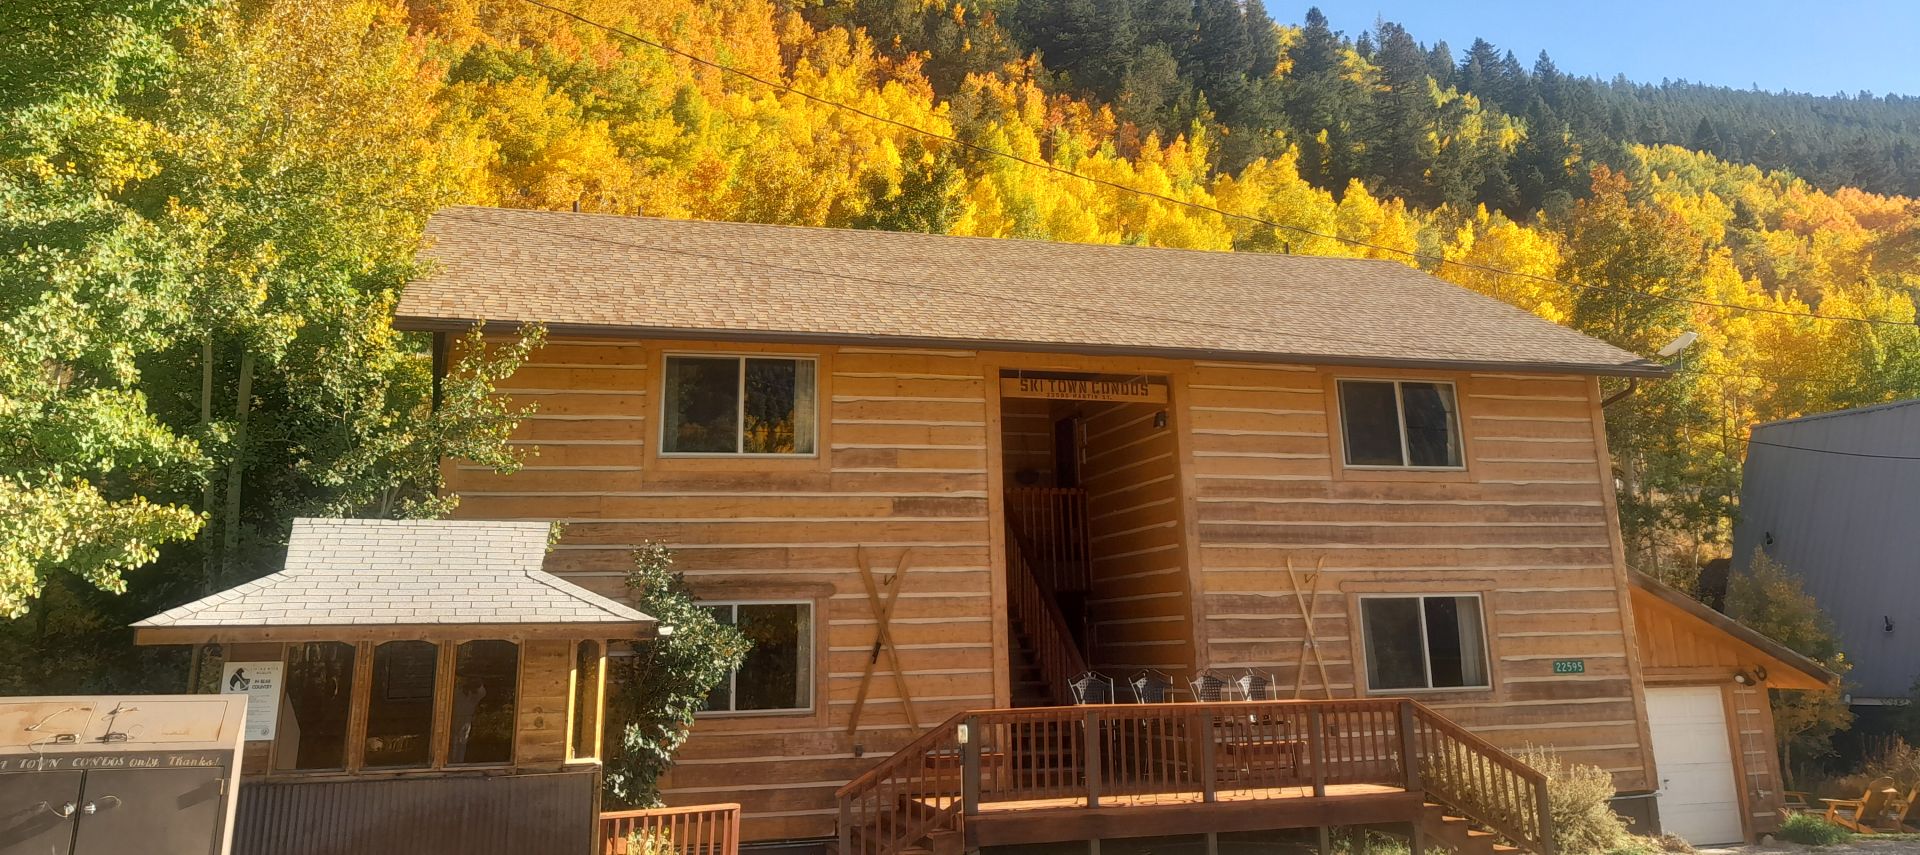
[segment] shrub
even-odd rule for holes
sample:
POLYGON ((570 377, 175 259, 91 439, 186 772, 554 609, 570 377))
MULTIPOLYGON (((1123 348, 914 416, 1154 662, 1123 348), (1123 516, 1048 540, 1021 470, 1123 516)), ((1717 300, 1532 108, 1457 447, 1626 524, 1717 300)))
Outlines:
POLYGON ((710 690, 738 665, 752 645, 738 629, 718 621, 711 612, 697 604, 683 578, 671 570, 671 553, 660 545, 649 543, 634 552, 634 567, 626 582, 635 606, 658 621, 663 634, 635 646, 635 654, 609 666, 608 722, 624 723, 620 731, 610 734, 603 783, 607 801, 615 806, 659 807, 658 779, 670 768, 710 690))
POLYGON ((1552 749, 1534 747, 1522 752, 1519 759, 1547 776, 1549 802, 1557 851, 1571 855, 1594 855, 1598 853, 1634 853, 1659 850, 1658 844, 1647 844, 1630 833, 1626 821, 1613 811, 1610 802, 1616 791, 1611 774, 1598 767, 1564 762, 1552 749), (1642 845, 1652 846, 1649 851, 1633 848, 1642 845))
POLYGON ((1788 817, 1780 828, 1778 835, 1781 839, 1800 844, 1816 846, 1826 846, 1846 842, 1852 836, 1845 829, 1828 822, 1823 818, 1813 814, 1797 813, 1788 817))
POLYGON ((628 837, 626 855, 678 855, 671 834, 663 828, 650 830, 640 829, 630 833, 628 837))

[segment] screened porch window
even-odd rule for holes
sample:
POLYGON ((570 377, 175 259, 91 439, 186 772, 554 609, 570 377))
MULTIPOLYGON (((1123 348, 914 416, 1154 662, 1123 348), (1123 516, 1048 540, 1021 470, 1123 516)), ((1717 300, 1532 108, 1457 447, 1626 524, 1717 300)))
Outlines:
POLYGON ((1457 468, 1463 465, 1458 408, 1453 384, 1442 382, 1375 380, 1339 380, 1338 386, 1346 465, 1360 467, 1457 468))
POLYGON ((816 362, 800 358, 671 355, 666 358, 662 437, 662 453, 689 455, 812 455, 815 451, 816 417, 816 362))
POLYGON ((274 751, 275 769, 290 771, 345 769, 356 654, 355 645, 339 642, 314 642, 290 645, 286 659, 282 706, 274 751))
POLYGON ((1487 658, 1481 600, 1477 595, 1436 595, 1428 596, 1366 596, 1360 601, 1366 653, 1368 688, 1376 691, 1489 687, 1487 658))
POLYGON ((741 665, 712 690, 707 699, 705 712, 794 712, 812 709, 812 604, 808 602, 739 602, 702 604, 721 622, 737 626, 752 645, 741 665))

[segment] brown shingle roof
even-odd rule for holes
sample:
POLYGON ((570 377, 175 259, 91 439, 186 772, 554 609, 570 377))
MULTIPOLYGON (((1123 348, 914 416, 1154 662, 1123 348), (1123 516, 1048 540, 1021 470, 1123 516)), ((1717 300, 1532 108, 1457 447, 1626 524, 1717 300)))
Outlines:
POLYGON ((618 333, 643 336, 981 347, 1267 361, 1540 369, 1605 374, 1659 374, 1661 367, 1620 349, 1398 263, 1386 261, 1079 244, 455 206, 433 216, 423 254, 436 270, 407 288, 396 313, 404 328, 455 329, 483 320, 503 325, 534 321, 569 334, 618 333))
POLYGON ((133 624, 137 629, 204 628, 323 627, 580 624, 605 632, 650 631, 654 619, 628 606, 543 572, 549 529, 547 522, 329 519, 302 518, 294 521, 283 570, 172 609, 133 624))

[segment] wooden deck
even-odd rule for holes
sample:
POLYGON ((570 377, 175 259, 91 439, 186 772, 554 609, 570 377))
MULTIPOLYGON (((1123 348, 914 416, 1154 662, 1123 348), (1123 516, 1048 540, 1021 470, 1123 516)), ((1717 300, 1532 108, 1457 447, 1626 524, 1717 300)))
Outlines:
POLYGON ((982 711, 959 716, 925 735, 840 792, 841 855, 895 855, 922 838, 957 835, 967 848, 1171 834, 1418 822, 1428 801, 1442 801, 1464 816, 1533 852, 1552 855, 1544 777, 1415 702, 1400 698, 1345 701, 1111 705, 982 711))

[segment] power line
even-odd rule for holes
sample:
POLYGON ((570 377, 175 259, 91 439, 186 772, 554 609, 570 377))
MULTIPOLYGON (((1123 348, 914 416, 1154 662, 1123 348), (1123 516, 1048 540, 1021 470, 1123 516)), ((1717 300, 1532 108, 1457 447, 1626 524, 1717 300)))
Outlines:
POLYGON ((1070 169, 968 141, 796 89, 791 86, 586 17, 540 0, 521 0, 526 3, 721 72, 731 74, 778 91, 983 154, 1007 159, 1024 165, 1195 210, 1355 246, 1385 252, 1436 265, 1451 265, 1475 271, 1564 287, 1632 295, 1679 304, 1814 319, 1913 328, 1916 324, 1888 319, 1794 311, 1761 306, 1746 306, 1681 296, 1659 294, 1623 287, 1571 282, 1540 275, 1502 269, 1476 263, 1458 261, 1413 250, 1406 250, 1268 220, 1254 215, 1229 212, 1211 206, 1080 173, 1070 169))

